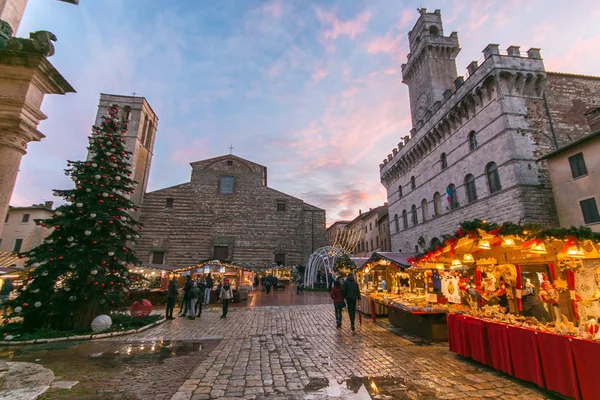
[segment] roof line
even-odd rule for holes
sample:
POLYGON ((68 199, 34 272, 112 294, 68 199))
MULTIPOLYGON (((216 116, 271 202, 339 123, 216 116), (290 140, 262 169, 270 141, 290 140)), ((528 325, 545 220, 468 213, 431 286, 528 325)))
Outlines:
POLYGON ((543 156, 535 161, 545 160, 577 146, 599 136, 600 136, 600 131, 598 131, 587 135, 582 138, 554 151, 543 156))

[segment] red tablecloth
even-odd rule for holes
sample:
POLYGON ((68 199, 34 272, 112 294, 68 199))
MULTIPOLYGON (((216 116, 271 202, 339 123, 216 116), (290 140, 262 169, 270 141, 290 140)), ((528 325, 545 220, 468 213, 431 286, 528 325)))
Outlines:
POLYGON ((504 372, 510 375, 513 375, 513 370, 510 349, 508 331, 509 330, 507 326, 502 324, 490 322, 485 322, 485 327, 486 339, 489 350, 490 366, 496 369, 504 372))
POLYGON ((534 383, 543 388, 545 387, 544 382, 544 378, 539 353, 539 348, 537 338, 537 332, 532 330, 511 326, 508 330, 509 341, 514 375, 516 377, 534 383))
POLYGON ((463 352, 462 347, 460 324, 458 321, 458 315, 454 314, 448 314, 447 317, 448 334, 448 338, 449 350, 458 354, 462 354, 463 352))
MULTIPOLYGON (((538 332, 537 338, 545 383, 548 389, 579 400, 581 397, 577 380, 577 376, 572 348, 572 340, 570 337, 549 333, 538 332)), ((597 391, 599 397, 600 391, 597 391)), ((595 347, 600 347, 596 344, 595 347)))
POLYGON ((598 371, 598 362, 600 359, 600 343, 579 339, 573 339, 570 343, 573 351, 576 369, 583 400, 595 400, 600 398, 600 374, 598 371))
POLYGON ((484 326, 484 321, 473 318, 465 318, 463 323, 465 324, 466 334, 468 338, 468 342, 469 353, 471 358, 486 365, 490 365, 487 348, 484 326))

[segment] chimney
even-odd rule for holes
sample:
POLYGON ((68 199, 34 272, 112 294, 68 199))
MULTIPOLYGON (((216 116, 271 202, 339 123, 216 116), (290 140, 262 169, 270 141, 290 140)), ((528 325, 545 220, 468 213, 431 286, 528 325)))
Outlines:
POLYGON ((52 209, 53 205, 54 202, 52 201, 45 201, 44 206, 46 208, 50 210, 52 209))
POLYGON ((362 211, 363 210, 359 209, 359 215, 362 215, 362 211))

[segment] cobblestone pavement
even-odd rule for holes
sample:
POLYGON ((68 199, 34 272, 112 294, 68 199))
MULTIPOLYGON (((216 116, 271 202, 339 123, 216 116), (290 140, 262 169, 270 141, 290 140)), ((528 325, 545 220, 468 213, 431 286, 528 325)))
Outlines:
MULTIPOLYGON (((133 341, 166 339, 173 340, 196 340, 221 339, 213 350, 198 364, 173 396, 171 400, 243 398, 255 399, 349 398, 343 386, 357 388, 365 382, 373 395, 376 385, 381 393, 397 399, 454 399, 477 398, 528 399, 554 398, 552 395, 480 365, 460 358, 447 350, 447 344, 429 344, 407 335, 400 336, 392 332, 383 324, 375 324, 365 318, 354 334, 346 323, 342 330, 335 329, 332 306, 328 304, 303 306, 291 305, 239 308, 231 310, 227 319, 221 319, 219 309, 213 308, 203 314, 201 318, 193 321, 181 318, 128 338, 133 341)), ((318 296, 326 299, 326 294, 318 296)))

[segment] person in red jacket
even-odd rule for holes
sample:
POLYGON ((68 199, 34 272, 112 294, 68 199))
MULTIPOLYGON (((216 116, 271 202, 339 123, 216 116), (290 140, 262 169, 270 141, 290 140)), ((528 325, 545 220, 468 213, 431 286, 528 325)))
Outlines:
POLYGON ((337 328, 341 328, 342 324, 342 313, 343 309, 346 305, 343 298, 341 285, 338 279, 334 281, 333 287, 331 291, 330 296, 333 301, 335 313, 336 323, 337 328))

